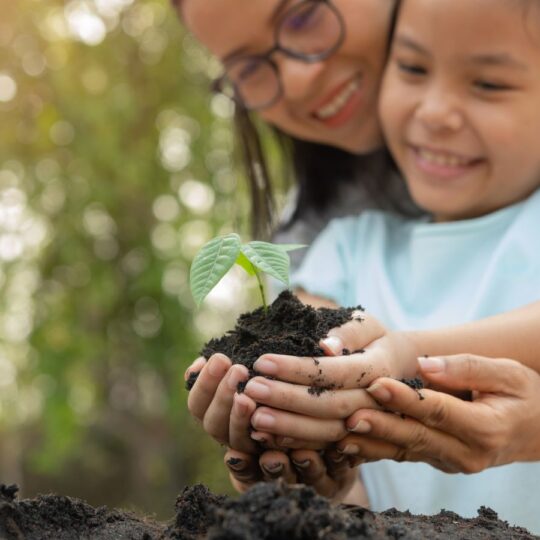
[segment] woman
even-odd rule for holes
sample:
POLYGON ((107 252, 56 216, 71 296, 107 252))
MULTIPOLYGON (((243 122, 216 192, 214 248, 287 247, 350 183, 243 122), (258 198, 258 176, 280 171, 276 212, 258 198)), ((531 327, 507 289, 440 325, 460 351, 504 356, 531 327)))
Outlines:
MULTIPOLYGON (((179 8, 188 29, 224 63, 226 77, 217 85, 225 91, 233 86, 238 103, 238 122, 244 133, 243 143, 249 158, 255 214, 267 219, 271 212, 269 183, 263 171, 264 160, 244 108, 256 110, 260 118, 288 135, 299 191, 293 223, 310 226, 317 208, 329 209, 340 204, 342 190, 353 178, 366 188, 359 194, 364 207, 389 205, 403 211, 401 194, 382 202, 377 196, 377 182, 389 182, 399 186, 383 153, 375 153, 363 158, 356 155, 375 151, 382 144, 376 113, 377 95, 385 58, 387 38, 391 28, 394 2, 390 0, 352 0, 287 2, 275 0, 259 3, 236 0, 213 0, 212 4, 189 0, 181 0, 179 8)), ((282 453, 269 451, 260 458, 262 469, 258 468, 257 447, 246 434, 255 403, 246 396, 233 396, 237 383, 248 378, 241 366, 231 368, 228 359, 217 354, 206 365, 199 359, 189 370, 202 371, 189 399, 190 410, 214 437, 245 454, 229 453, 226 459, 239 490, 256 478, 282 476, 292 481, 298 477, 325 493, 339 498, 346 495, 358 502, 358 493, 350 494, 351 478, 342 455, 330 453, 324 462, 316 452, 301 450, 291 453, 292 462, 282 453)), ((496 339, 500 322, 489 321, 478 323, 478 332, 464 327, 461 340, 448 340, 447 334, 425 336, 431 346, 428 350, 447 355, 466 351, 486 355, 514 357, 524 363, 529 362, 538 339, 534 331, 523 331, 523 323, 531 325, 540 310, 540 304, 504 316, 505 324, 516 326, 527 340, 511 345, 496 339)), ((385 332, 374 320, 363 327, 362 341, 368 344, 375 339, 388 343, 401 339, 396 333, 385 332)), ((442 420, 437 427, 443 431, 450 429, 442 420)), ((419 459, 429 460, 428 449, 419 459)), ((398 398, 394 405, 398 411, 402 405, 398 398)), ((479 434, 485 426, 477 424, 479 434)), ((266 230, 263 223, 256 230, 266 230)), ((522 399, 525 408, 528 399, 522 399)))

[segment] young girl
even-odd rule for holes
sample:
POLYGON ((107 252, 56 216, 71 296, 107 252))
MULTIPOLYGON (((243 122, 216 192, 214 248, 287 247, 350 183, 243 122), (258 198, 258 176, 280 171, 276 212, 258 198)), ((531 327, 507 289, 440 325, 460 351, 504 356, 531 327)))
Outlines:
MULTIPOLYGON (((400 329, 433 328, 494 315, 540 299, 540 74, 540 3, 536 0, 475 0, 403 0, 381 97, 380 110, 386 139, 416 203, 430 214, 430 218, 410 221, 384 212, 368 211, 358 217, 333 221, 316 241, 293 280, 296 286, 342 305, 361 303, 388 327, 400 329)), ((520 456, 520 461, 467 476, 446 474, 426 464, 380 461, 362 466, 362 475, 373 509, 382 510, 393 506, 416 513, 437 513, 442 507, 470 517, 482 504, 492 507, 504 519, 540 532, 538 479, 540 475, 540 447, 537 421, 529 426, 535 444, 520 456)), ((270 355, 255 365, 260 372, 283 378, 281 358, 270 355)), ((355 387, 354 376, 341 381, 347 389, 355 387)), ((531 363, 539 372, 540 359, 531 363)))

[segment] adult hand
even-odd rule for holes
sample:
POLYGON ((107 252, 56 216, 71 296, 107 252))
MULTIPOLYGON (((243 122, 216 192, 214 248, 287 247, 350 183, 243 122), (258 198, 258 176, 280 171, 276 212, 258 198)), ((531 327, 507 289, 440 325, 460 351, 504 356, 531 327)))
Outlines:
POLYGON ((386 409, 400 414, 391 414, 374 410, 361 410, 353 414, 346 422, 352 433, 337 445, 345 454, 357 456, 368 461, 391 459, 398 461, 424 461, 448 473, 476 473, 490 467, 516 462, 540 460, 540 375, 522 364, 508 359, 491 359, 469 355, 458 355, 444 358, 419 358, 422 376, 429 382, 456 390, 472 390, 472 401, 465 401, 448 394, 427 389, 418 392, 395 380, 384 378, 376 381, 367 391, 386 409))

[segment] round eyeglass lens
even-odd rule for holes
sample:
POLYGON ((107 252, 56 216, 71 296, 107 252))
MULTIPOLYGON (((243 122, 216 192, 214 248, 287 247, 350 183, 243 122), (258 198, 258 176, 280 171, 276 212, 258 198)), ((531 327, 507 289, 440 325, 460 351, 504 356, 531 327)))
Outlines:
POLYGON ((341 45, 344 35, 343 21, 335 8, 326 2, 319 0, 305 0, 289 11, 280 22, 277 38, 280 47, 296 57, 314 61, 322 59, 330 55, 341 45))
POLYGON ((253 56, 249 57, 240 58, 230 63, 226 68, 227 77, 234 86, 237 96, 248 109, 257 109, 269 106, 278 98, 281 92, 279 78, 275 67, 269 60, 262 57, 253 56))

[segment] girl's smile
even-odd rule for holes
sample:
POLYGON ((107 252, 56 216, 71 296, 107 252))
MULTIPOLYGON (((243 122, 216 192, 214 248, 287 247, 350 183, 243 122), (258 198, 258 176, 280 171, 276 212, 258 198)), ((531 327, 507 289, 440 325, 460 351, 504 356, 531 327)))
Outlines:
POLYGON ((427 177, 437 181, 442 181, 457 180, 474 171, 479 167, 485 165, 485 160, 477 157, 468 157, 463 154, 454 152, 447 149, 439 149, 424 145, 411 145, 408 146, 411 153, 410 159, 415 163, 419 173, 425 173, 427 177))
POLYGON ((416 203, 433 215, 436 221, 449 221, 478 217, 523 200, 540 187, 540 154, 538 150, 540 130, 540 10, 537 2, 510 2, 502 0, 402 0, 390 59, 381 93, 380 112, 388 144, 416 203))

